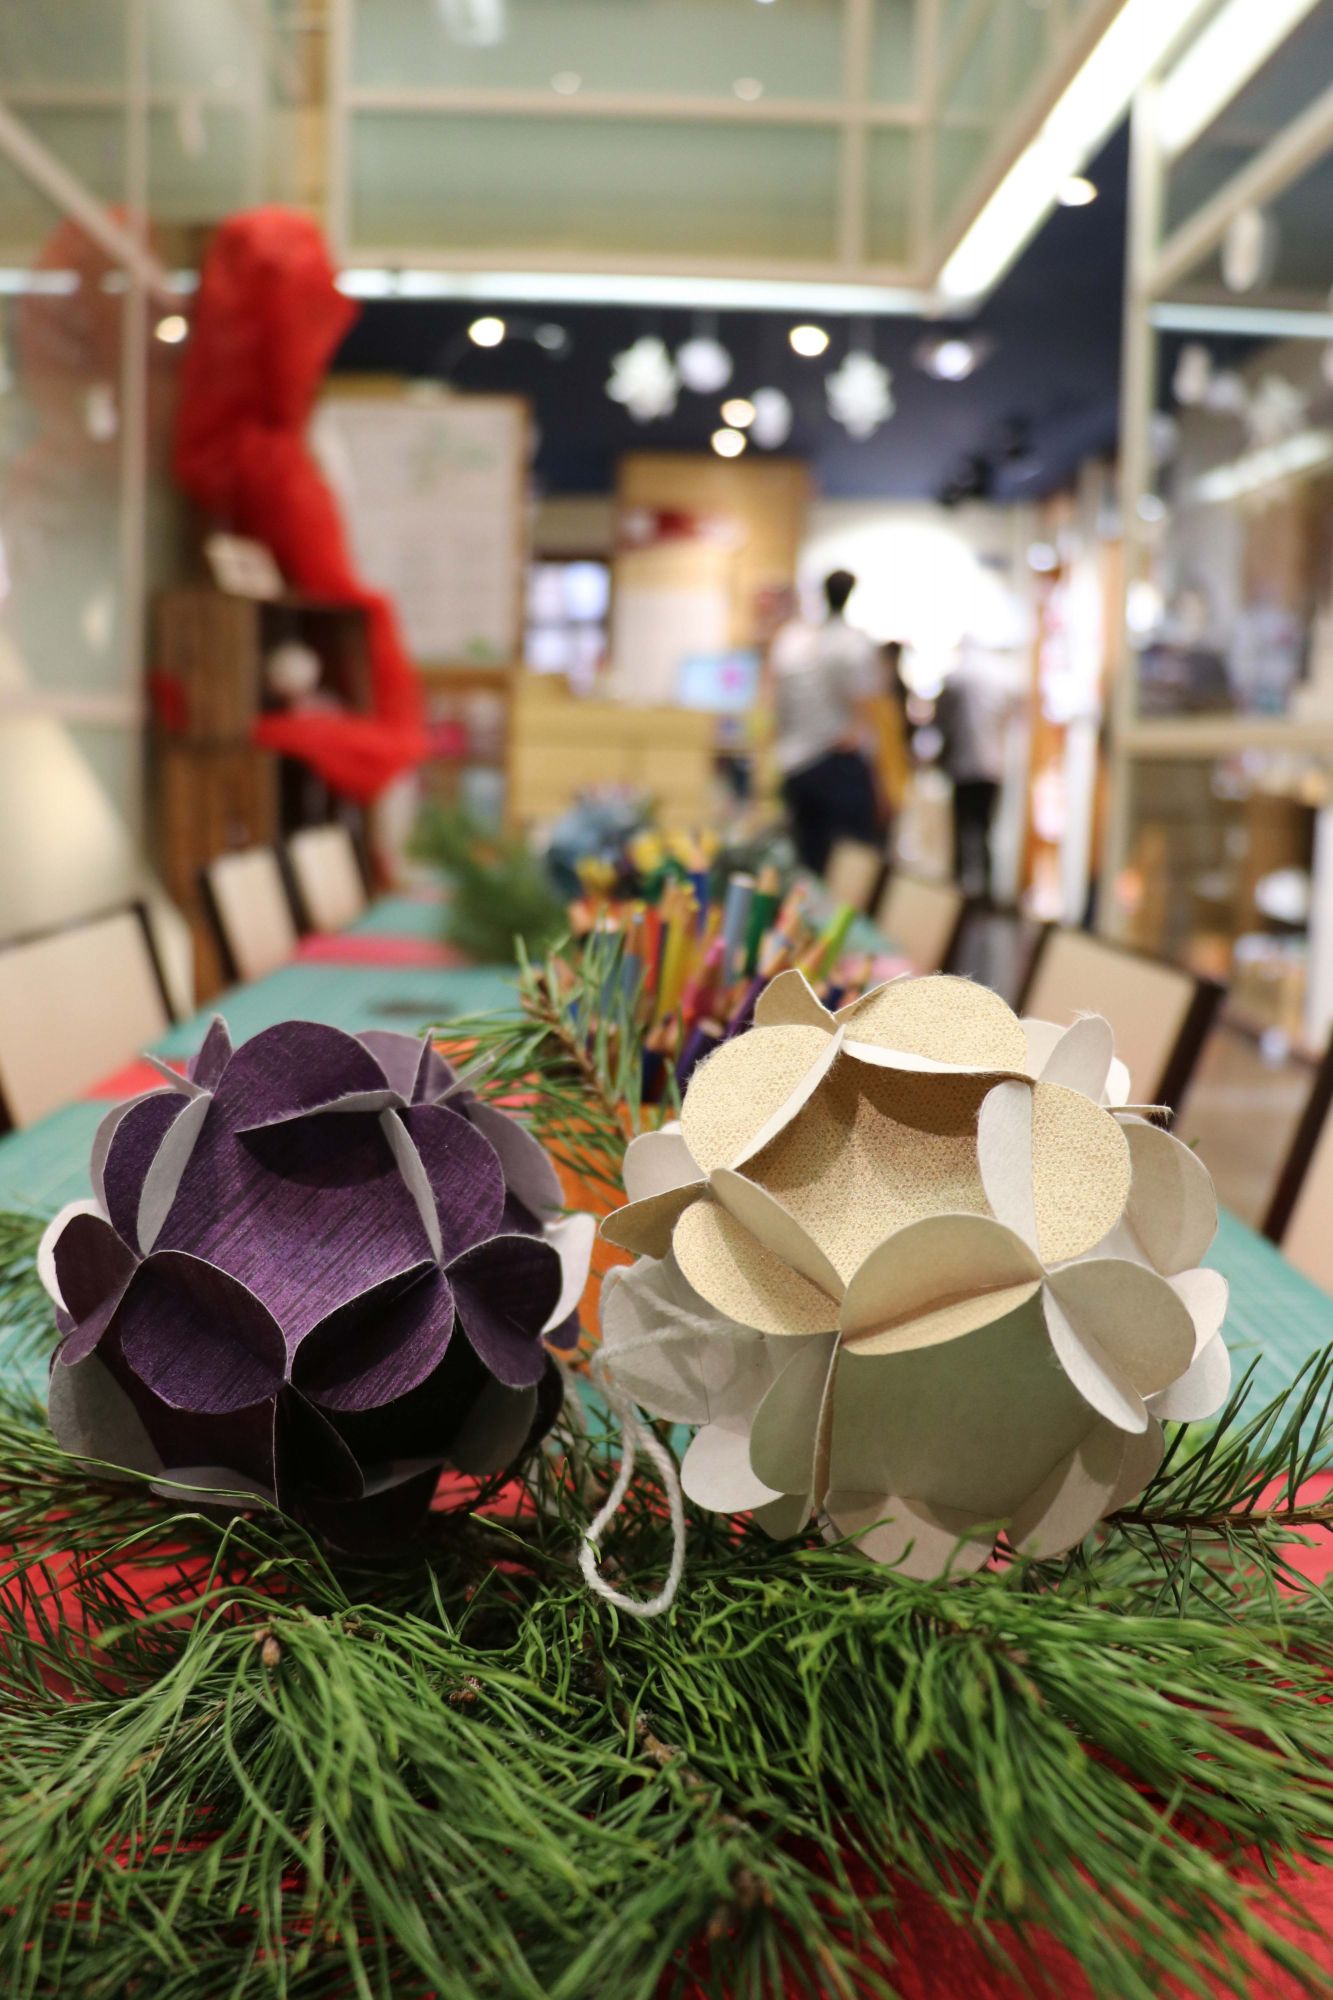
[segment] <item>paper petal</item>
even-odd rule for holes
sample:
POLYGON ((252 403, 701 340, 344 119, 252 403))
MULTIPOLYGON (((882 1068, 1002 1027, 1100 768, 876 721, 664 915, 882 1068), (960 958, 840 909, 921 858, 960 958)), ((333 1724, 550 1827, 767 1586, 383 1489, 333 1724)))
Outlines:
POLYGON ((202 1088, 188 1072, 183 1073, 164 1058, 149 1050, 144 1052, 143 1060, 160 1075, 169 1088, 176 1093, 188 1099, 193 1099, 202 1094, 202 1088))
POLYGON ((1161 1424, 1152 1416, 1145 1432, 1125 1437, 1123 1456, 1115 1487, 1106 1505, 1105 1512, 1109 1516, 1139 1498, 1155 1477, 1165 1453, 1165 1443, 1161 1424))
POLYGON ((1101 1242, 1123 1214, 1131 1185, 1130 1156, 1123 1129, 1110 1114, 1077 1091, 1041 1081, 1032 1090, 1033 1189, 1038 1252, 1047 1266, 1081 1256, 1101 1242))
POLYGON ((545 1240, 555 1250, 560 1261, 561 1287, 559 1298, 542 1330, 549 1337, 571 1317, 575 1317, 588 1281, 597 1230, 595 1218, 586 1212, 577 1212, 546 1224, 542 1232, 545 1240))
POLYGON ((39 1241, 35 1259, 35 1267, 39 1280, 47 1294, 58 1308, 68 1311, 59 1287, 53 1247, 67 1225, 75 1215, 87 1215, 105 1221, 97 1202, 93 1200, 79 1200, 68 1203, 57 1212, 47 1224, 39 1241))
POLYGON ((1032 1252, 1013 1231, 984 1216, 942 1215, 908 1225, 873 1250, 849 1283, 839 1322, 845 1338, 862 1354, 892 1353, 954 1340, 1007 1315, 1036 1295, 1042 1271, 1032 1252))
POLYGON ((1097 1423, 1015 1513, 1006 1532, 1009 1542, 1020 1554, 1039 1559, 1061 1554, 1080 1543, 1109 1510, 1124 1460, 1127 1441, 1122 1431, 1107 1423, 1097 1423))
POLYGON ((1100 1104, 1103 1100, 1114 1051, 1114 1039, 1110 1024, 1102 1017, 1094 1014, 1080 1017, 1062 1032, 1047 1057, 1040 1072, 1041 1081, 1071 1089, 1100 1104))
POLYGON ((539 1381, 548 1363, 539 1337, 560 1297, 561 1263, 555 1251, 539 1238, 515 1236, 497 1236, 469 1250, 449 1265, 447 1274, 454 1293, 460 1326, 477 1355, 497 1379, 509 1387, 526 1387, 539 1381))
POLYGON ((718 1314, 687 1282, 673 1257, 659 1261, 645 1260, 628 1269, 613 1269, 604 1281, 601 1297, 602 1346, 617 1385, 651 1414, 675 1422, 696 1424, 753 1414, 774 1378, 779 1350, 758 1333, 740 1327, 718 1314))
POLYGON ((135 1259, 118 1234, 99 1215, 83 1213, 72 1216, 53 1245, 52 1255, 56 1284, 75 1325, 62 1346, 62 1356, 70 1366, 81 1360, 98 1345, 135 1270, 135 1259))
POLYGON ((1185 1373, 1165 1390, 1149 1399, 1149 1409, 1158 1420, 1195 1421, 1214 1416, 1226 1402, 1232 1379, 1232 1363, 1230 1354, 1221 1336, 1215 1336, 1206 1342, 1185 1373))
POLYGON ((388 1404, 423 1383, 444 1358, 454 1326, 454 1300, 447 1281, 434 1265, 423 1265, 404 1277, 390 1280, 342 1306, 316 1325, 301 1341, 292 1362, 292 1383, 314 1402, 332 1411, 360 1411, 388 1404))
POLYGON ((538 1219, 558 1213, 564 1204, 564 1194, 554 1166, 542 1145, 527 1128, 515 1118, 494 1106, 474 1100, 467 1109, 467 1118, 476 1130, 488 1140, 500 1160, 505 1185, 538 1219))
POLYGON ((702 1177, 678 1128, 641 1134, 631 1140, 625 1152, 622 1171, 626 1197, 632 1204, 685 1186, 698 1185, 702 1177))
POLYGON ((426 1046, 421 1038, 394 1031, 373 1029, 360 1032, 355 1038, 376 1061, 388 1086, 404 1104, 412 1102, 426 1046))
POLYGON ((1037 1225, 1033 1184, 1033 1090, 1025 1081, 1003 1081, 988 1093, 979 1111, 977 1133, 978 1161, 983 1185, 992 1215, 1036 1251, 1037 1225))
POLYGON ((810 1495, 794 1494, 785 1496, 752 1510, 754 1520, 774 1540, 789 1539, 801 1533, 811 1519, 814 1511, 810 1495))
POLYGON ((838 1307, 830 1298, 752 1236, 725 1208, 710 1198, 695 1202, 680 1218, 673 1239, 674 1254, 687 1280, 718 1312, 744 1326, 774 1335, 796 1335, 831 1331, 836 1324, 838 1307))
POLYGON ((287 1389, 279 1399, 275 1414, 275 1441, 276 1495, 279 1505, 292 1512, 314 1495, 337 1501, 360 1499, 364 1490, 364 1477, 355 1455, 328 1416, 300 1394, 287 1389))
POLYGON ((671 1248, 674 1228, 685 1210, 705 1192, 703 1180, 629 1203, 603 1219, 599 1233, 606 1240, 636 1256, 666 1257, 671 1248))
POLYGON ((876 1563, 892 1567, 897 1575, 917 1581, 971 1574, 983 1566, 993 1551, 994 1533, 968 1534, 975 1524, 965 1516, 940 1510, 897 1496, 830 1491, 825 1508, 836 1539, 852 1537, 859 1552, 876 1563))
POLYGON ((302 1508, 314 1527, 332 1546, 352 1555, 399 1554, 404 1543, 424 1527, 439 1480, 438 1468, 430 1468, 365 1499, 349 1502, 311 1500, 302 1508))
POLYGON ((971 981, 943 974, 889 981, 839 1010, 834 1019, 847 1030, 848 1053, 864 1061, 908 1069, 1026 1074, 1027 1044, 1016 1015, 996 993, 971 981))
POLYGON ((232 1045, 225 1020, 220 1016, 214 1016, 202 1043, 188 1066, 189 1076, 205 1090, 215 1090, 232 1055, 232 1045))
POLYGON ((450 1446, 450 1461, 460 1472, 480 1477, 499 1472, 513 1464, 524 1451, 537 1412, 538 1394, 536 1386, 512 1390, 491 1377, 483 1387, 458 1436, 450 1446))
POLYGON ((1198 1266, 1216 1234, 1218 1215, 1216 1192, 1206 1167, 1188 1147, 1160 1127, 1127 1119, 1120 1127, 1127 1144, 1132 1170, 1132 1182, 1126 1213, 1129 1228, 1154 1268, 1170 1277, 1198 1266))
POLYGON ((230 1126, 238 1132, 263 1130, 355 1097, 363 1109, 381 1109, 393 1098, 379 1064, 356 1038, 326 1024, 304 1021, 285 1021, 258 1033, 242 1045, 230 1059, 217 1096, 230 1126))
POLYGON ((214 1505, 225 1508, 241 1509, 250 1501, 275 1502, 273 1489, 254 1477, 221 1465, 202 1464, 171 1466, 151 1482, 153 1492, 182 1510, 191 1511, 214 1505))
POLYGON ((115 1324, 125 1362, 136 1376, 167 1405, 201 1415, 226 1414, 275 1394, 283 1380, 287 1352, 280 1328, 267 1309, 245 1286, 216 1267, 182 1252, 156 1252, 139 1267, 116 1313, 115 1324))
POLYGON ((836 1032, 837 1024, 833 1016, 819 1000, 804 973, 796 968, 777 975, 761 993, 754 1010, 754 1026, 760 1027, 805 1025, 816 1027, 830 1036, 836 1032))
POLYGON ((777 1494, 811 1494, 818 1505, 827 1482, 829 1432, 832 1419, 832 1381, 837 1358, 837 1339, 831 1335, 795 1343, 790 1357, 762 1401, 749 1428, 749 1460, 759 1478, 777 1494))
MULTIPOLYGON (((139 1250, 145 1255, 154 1247, 173 1204, 181 1182, 212 1106, 212 1096, 201 1092, 186 1103, 180 1114, 169 1127, 155 1153, 143 1182, 138 1205, 136 1227, 139 1250)), ((112 1146, 112 1171, 119 1152, 119 1146, 112 1146)))
POLYGON ((747 1430, 713 1422, 697 1432, 681 1463, 681 1482, 684 1493, 697 1505, 717 1513, 737 1513, 768 1504, 781 1495, 762 1482, 751 1469, 747 1430))
POLYGON ((129 1471, 153 1473, 161 1469, 161 1460, 133 1404, 98 1355, 92 1354, 74 1365, 68 1365, 62 1355, 57 1355, 52 1368, 48 1392, 48 1419, 57 1442, 64 1451, 129 1471))
POLYGON ((1046 1293, 1047 1325, 1060 1362, 1091 1406, 1122 1430, 1142 1432, 1148 1421, 1143 1399, 1164 1389, 1190 1366, 1194 1352, 1194 1327, 1185 1304, 1165 1281, 1141 1266, 1120 1259, 1096 1258, 1069 1266, 1049 1278, 1046 1293))
POLYGON ((160 1091, 147 1095, 128 1108, 111 1135, 101 1174, 104 1206, 111 1223, 131 1249, 139 1249, 138 1224, 140 1203, 148 1172, 170 1128, 184 1113, 188 1101, 179 1093, 160 1091))
POLYGON ((1168 1280, 1171 1288, 1184 1303, 1193 1323, 1195 1340, 1194 1353, 1196 1358, 1210 1341, 1221 1332, 1226 1316, 1229 1298, 1229 1287, 1226 1279, 1218 1272, 1205 1268, 1180 1272, 1168 1280))
POLYGON ((791 1213, 775 1196, 740 1174, 724 1168, 715 1170, 709 1177, 709 1190, 734 1219, 743 1226, 761 1245, 826 1294, 832 1302, 840 1301, 844 1288, 837 1269, 791 1213))
POLYGON ((498 1231, 505 1204, 505 1183, 499 1158, 483 1132, 463 1116, 441 1105, 415 1105, 395 1114, 419 1154, 435 1204, 442 1259, 446 1262, 498 1231))
POLYGON ((1113 1057, 1110 1066, 1106 1085, 1104 1091, 1104 1101, 1111 1107, 1116 1109, 1127 1106, 1131 1087, 1131 1076, 1127 1065, 1119 1058, 1113 1057))
POLYGON ((810 1025, 754 1030, 725 1042, 695 1070, 682 1107, 682 1131, 691 1155, 704 1173, 715 1167, 741 1165, 789 1122, 816 1088, 839 1052, 840 1039, 810 1025))
POLYGON ((105 1165, 112 1141, 121 1123, 130 1111, 150 1097, 162 1096, 159 1091, 144 1093, 112 1107, 99 1122, 94 1136, 90 1160, 90 1177, 94 1195, 103 1213, 107 1213, 107 1205, 104 1178, 105 1165))

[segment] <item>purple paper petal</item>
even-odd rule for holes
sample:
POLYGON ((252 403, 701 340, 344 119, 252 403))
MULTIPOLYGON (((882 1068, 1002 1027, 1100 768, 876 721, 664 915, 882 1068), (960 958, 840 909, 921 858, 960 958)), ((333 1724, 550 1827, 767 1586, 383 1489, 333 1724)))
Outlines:
POLYGON ((457 1072, 440 1054, 428 1037, 423 1044, 413 1091, 413 1103, 434 1103, 455 1081, 457 1072))
POLYGON ((127 1245, 139 1250, 138 1213, 145 1180, 166 1134, 190 1101, 186 1096, 166 1089, 144 1097, 128 1109, 112 1135, 102 1174, 104 1204, 111 1223, 127 1245))
POLYGON ((499 1155, 506 1189, 537 1217, 560 1211, 564 1203, 564 1195, 553 1164, 541 1144, 523 1124, 496 1107, 475 1099, 467 1108, 468 1119, 487 1139, 499 1155))
POLYGON ((532 1427, 525 1442, 521 1456, 525 1458, 541 1443, 551 1430, 562 1409, 564 1397, 564 1377, 558 1365, 548 1355, 546 1370, 537 1387, 537 1408, 532 1427))
POLYGON ((580 1309, 577 1308, 562 1321, 546 1332, 545 1339, 549 1346, 563 1352, 577 1348, 581 1335, 580 1309))
POLYGON ((156 1252, 139 1267, 116 1313, 116 1332, 127 1367, 160 1399, 172 1408, 205 1415, 228 1414, 275 1394, 282 1384, 287 1353, 281 1329, 263 1304, 241 1282, 203 1260, 175 1251, 156 1252))
POLYGON ((398 1114, 421 1159, 434 1196, 442 1244, 441 1257, 446 1264, 466 1250, 494 1235, 500 1226, 505 1200, 505 1187, 500 1161, 485 1137, 466 1119, 444 1106, 416 1105, 398 1114))
POLYGON ((350 1554, 395 1553, 425 1525, 439 1478, 439 1469, 433 1467, 361 1500, 347 1503, 310 1500, 303 1510, 313 1527, 335 1547, 350 1554))
POLYGON ((48 1387, 48 1419, 57 1442, 65 1452, 128 1470, 152 1473, 160 1470, 161 1460, 131 1400, 100 1356, 92 1355, 71 1367, 60 1354, 55 1356, 48 1387))
POLYGON ((536 1385, 514 1390, 489 1377, 451 1449, 451 1461, 458 1471, 481 1478, 504 1471, 519 1458, 538 1416, 538 1391, 536 1385))
POLYGON ((498 1236, 462 1254, 448 1269, 461 1327, 473 1349, 495 1377, 509 1387, 523 1387, 539 1382, 547 1364, 540 1333, 560 1297, 561 1271, 558 1254, 544 1241, 526 1236, 498 1236))
POLYGON ((68 1313, 75 1324, 61 1350, 63 1361, 72 1367, 99 1345, 136 1268, 136 1259, 109 1223, 97 1216, 85 1213, 73 1216, 54 1244, 53 1255, 58 1285, 68 1313))
POLYGON ((111 1108, 100 1121, 95 1133, 90 1158, 90 1174, 94 1195, 105 1212, 107 1203, 103 1178, 106 1160, 112 1140, 121 1123, 131 1110, 151 1097, 163 1094, 155 1091, 141 1094, 111 1108))
POLYGON ((188 1073, 191 1079, 205 1089, 215 1090, 232 1055, 232 1045, 226 1024, 221 1016, 215 1016, 199 1049, 188 1065, 188 1073))
POLYGON ((392 1279, 342 1306, 316 1325, 301 1342, 292 1361, 293 1385, 321 1407, 340 1412, 362 1411, 389 1403, 419 1387, 443 1361, 454 1325, 454 1306, 449 1284, 433 1264, 423 1264, 403 1279, 392 1279))
POLYGON ((218 1102, 234 1132, 254 1131, 298 1119, 348 1098, 372 1098, 386 1103, 391 1095, 379 1063, 357 1039, 336 1028, 315 1022, 287 1021, 256 1034, 233 1054, 218 1092, 218 1102))
POLYGON ((176 1409, 157 1396, 128 1368, 113 1331, 100 1353, 135 1408, 166 1471, 202 1473, 210 1469, 220 1477, 227 1474, 237 1486, 253 1485, 271 1498, 274 1492, 274 1436, 276 1400, 273 1396, 226 1414, 202 1415, 176 1409))
POLYGON ((286 1511, 295 1511, 297 1504, 315 1494, 331 1500, 357 1500, 363 1493, 363 1476, 355 1455, 326 1417, 302 1396, 289 1390, 279 1400, 275 1436, 276 1487, 278 1502, 286 1511))
POLYGON ((375 1114, 348 1113, 285 1124, 241 1138, 226 1129, 219 1094, 158 1240, 158 1247, 186 1250, 230 1272, 259 1296, 283 1329, 290 1347, 338 1307, 388 1279, 399 1276, 432 1256, 431 1245, 375 1114))
POLYGON ((393 1031, 372 1029, 363 1032, 355 1038, 373 1057, 383 1072, 386 1082, 404 1104, 412 1101, 424 1046, 420 1038, 393 1031))
POLYGON ((511 1192, 507 1192, 498 1233, 524 1234, 542 1237, 544 1224, 511 1192))

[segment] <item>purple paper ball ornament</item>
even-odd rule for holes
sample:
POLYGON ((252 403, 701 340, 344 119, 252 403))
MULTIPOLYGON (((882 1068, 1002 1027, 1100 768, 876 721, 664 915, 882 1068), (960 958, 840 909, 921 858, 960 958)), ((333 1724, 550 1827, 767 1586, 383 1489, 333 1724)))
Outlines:
POLYGON ((187 1500, 186 1487, 263 1495, 345 1549, 390 1547, 423 1525, 442 1469, 484 1476, 508 1470, 540 1441, 561 1407, 561 1375, 548 1349, 573 1345, 595 1229, 591 1216, 564 1216, 560 1184, 545 1150, 518 1121, 476 1097, 427 1040, 376 1031, 357 1038, 316 1022, 286 1021, 234 1049, 219 1019, 183 1078, 163 1067, 165 1086, 114 1108, 98 1128, 91 1159, 94 1201, 74 1204, 50 1224, 38 1259, 62 1336, 50 1376, 50 1422, 68 1450, 153 1476, 162 1491, 187 1500))

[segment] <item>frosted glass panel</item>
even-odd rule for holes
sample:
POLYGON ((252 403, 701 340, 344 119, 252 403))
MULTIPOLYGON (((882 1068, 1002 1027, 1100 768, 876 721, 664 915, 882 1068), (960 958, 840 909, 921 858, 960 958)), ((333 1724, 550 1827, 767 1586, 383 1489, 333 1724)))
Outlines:
POLYGON ((842 0, 783 0, 769 7, 742 0, 719 6, 718 0, 355 0, 353 76, 355 84, 420 84, 483 89, 550 88, 552 77, 575 78, 583 89, 729 95, 737 78, 755 78, 768 96, 833 97, 841 90, 842 0))
POLYGON ((872 261, 880 263, 905 263, 909 251, 910 191, 914 145, 912 136, 902 131, 884 131, 871 134, 868 153, 867 251, 872 261))
POLYGON ((871 81, 872 95, 881 102, 910 103, 915 97, 913 68, 914 50, 914 0, 876 0, 871 81))
POLYGON ((123 86, 125 71, 125 7, 120 0, 35 0, 0 0, 0 79, 9 87, 38 83, 123 86))
POLYGON ((712 124, 525 120, 521 127, 500 118, 361 115, 353 125, 354 240, 372 246, 486 249, 539 248, 544 252, 824 258, 833 251, 837 136, 814 126, 737 128, 712 124))

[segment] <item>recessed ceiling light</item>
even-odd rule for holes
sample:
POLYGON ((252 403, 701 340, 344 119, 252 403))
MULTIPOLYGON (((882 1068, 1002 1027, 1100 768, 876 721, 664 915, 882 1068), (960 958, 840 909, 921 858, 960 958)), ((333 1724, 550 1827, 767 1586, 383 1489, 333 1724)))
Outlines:
POLYGON ((921 369, 941 381, 961 382, 971 375, 989 350, 989 340, 947 336, 923 341, 915 351, 914 359, 921 369))
POLYGON ((756 406, 750 399, 743 397, 733 397, 725 401, 721 407, 721 414, 725 424, 737 429, 745 429, 754 423, 756 415, 756 406))
POLYGON ((1081 175, 1073 175, 1066 178, 1056 189, 1056 199, 1059 205, 1070 208, 1087 206, 1097 199, 1099 190, 1091 180, 1081 175))
POLYGON ((498 316, 486 315, 475 320, 468 326, 468 336, 473 343, 484 348, 496 347, 504 340, 506 332, 506 322, 498 316))
POLYGON ((747 440, 741 431, 732 427, 720 428, 713 433, 710 441, 712 448, 716 454, 725 458, 736 458, 746 449, 747 440))
POLYGON ((166 344, 179 344, 187 338, 189 329, 188 322, 184 316, 179 314, 171 314, 163 317, 156 324, 154 331, 156 339, 166 344))
POLYGON ((550 86, 557 94, 566 95, 576 94, 581 89, 582 79, 580 74, 571 70, 563 70, 556 73, 551 77, 550 86))
POLYGON ((742 101, 749 102, 757 101, 763 94, 764 84, 757 78, 747 76, 738 78, 732 83, 733 94, 742 101))
POLYGON ((791 328, 788 336, 790 345, 795 353, 805 358, 816 358, 825 352, 829 344, 829 335, 822 327, 804 322, 791 328))

